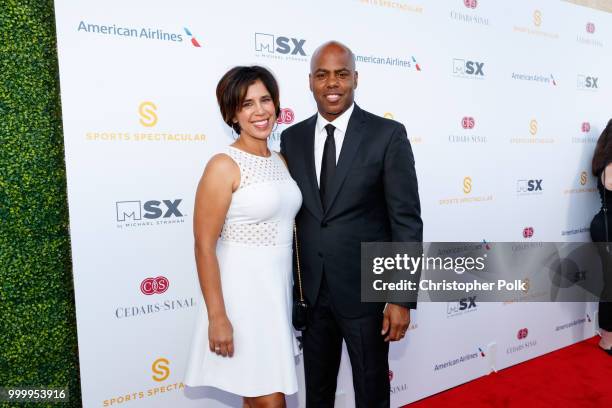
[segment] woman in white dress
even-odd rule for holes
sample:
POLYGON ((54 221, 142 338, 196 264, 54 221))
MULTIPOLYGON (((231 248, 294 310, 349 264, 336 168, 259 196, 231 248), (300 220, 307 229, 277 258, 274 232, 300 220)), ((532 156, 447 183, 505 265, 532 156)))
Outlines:
POLYGON ((301 192, 291 177, 281 156, 269 150, 267 143, 280 110, 278 86, 272 74, 263 67, 234 67, 224 75, 217 87, 217 98, 224 121, 239 134, 237 140, 222 153, 212 156, 197 187, 194 215, 195 254, 199 280, 206 307, 202 309, 196 325, 185 381, 187 386, 211 386, 243 397, 245 407, 285 407, 285 395, 297 392, 295 357, 298 350, 291 323, 292 287, 292 243, 294 218, 301 205, 301 192))

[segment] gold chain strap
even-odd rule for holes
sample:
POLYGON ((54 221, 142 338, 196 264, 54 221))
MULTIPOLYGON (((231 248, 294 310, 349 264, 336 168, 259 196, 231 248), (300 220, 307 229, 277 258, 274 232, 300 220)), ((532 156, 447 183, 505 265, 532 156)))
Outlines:
POLYGON ((299 255, 299 251, 297 235, 297 228, 295 223, 294 222, 293 228, 293 232, 295 245, 296 259, 297 270, 298 284, 300 300, 302 302, 304 301, 302 289, 301 275, 300 264, 299 255))

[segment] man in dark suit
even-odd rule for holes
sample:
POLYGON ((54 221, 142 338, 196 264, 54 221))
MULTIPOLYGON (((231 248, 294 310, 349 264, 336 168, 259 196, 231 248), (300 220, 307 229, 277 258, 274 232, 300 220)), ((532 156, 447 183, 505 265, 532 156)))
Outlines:
POLYGON ((403 339, 410 322, 410 308, 415 308, 417 304, 365 303, 360 300, 360 258, 361 242, 385 241, 394 242, 422 242, 422 225, 414 159, 404 126, 397 122, 379 117, 360 109, 353 101, 358 80, 354 55, 349 48, 338 42, 329 42, 318 48, 312 56, 309 79, 318 110, 317 114, 285 130, 281 137, 281 151, 303 195, 303 205, 296 218, 304 294, 310 305, 308 324, 303 337, 307 408, 333 407, 343 339, 346 343, 351 362, 357 407, 390 407, 390 386, 388 372, 388 358, 389 342, 403 339))

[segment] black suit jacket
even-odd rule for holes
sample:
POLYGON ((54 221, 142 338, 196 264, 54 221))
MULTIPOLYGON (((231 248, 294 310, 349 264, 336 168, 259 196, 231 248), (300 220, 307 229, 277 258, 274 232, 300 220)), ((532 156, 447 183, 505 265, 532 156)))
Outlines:
MULTIPOLYGON (((355 104, 347 129, 326 205, 327 211, 323 211, 316 176, 314 157, 314 137, 317 114, 286 129, 281 136, 281 152, 287 161, 290 173, 297 183, 303 195, 303 205, 296 218, 300 248, 300 262, 304 295, 311 305, 315 303, 323 274, 326 278, 334 307, 343 317, 356 317, 381 312, 385 304, 377 303, 362 303, 360 299, 361 291, 360 266, 361 242, 385 241, 394 242, 422 242, 422 224, 416 174, 412 150, 404 126, 397 122, 374 115, 361 109, 355 104)), ((406 307, 416 308, 416 303, 405 303, 406 307)))

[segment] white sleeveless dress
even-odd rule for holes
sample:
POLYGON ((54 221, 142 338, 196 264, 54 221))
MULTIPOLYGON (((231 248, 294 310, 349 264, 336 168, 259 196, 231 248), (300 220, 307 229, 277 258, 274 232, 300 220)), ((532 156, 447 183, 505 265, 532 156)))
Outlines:
POLYGON ((278 154, 273 152, 269 158, 257 156, 229 146, 226 152, 239 166, 241 175, 240 185, 233 195, 216 251, 220 269, 221 283, 227 315, 233 327, 234 357, 224 357, 210 351, 208 337, 208 321, 204 303, 197 319, 184 383, 189 386, 210 386, 242 396, 253 397, 279 392, 290 394, 297 392, 297 383, 295 357, 299 352, 291 324, 292 291, 293 221, 302 201, 301 193, 278 154))

